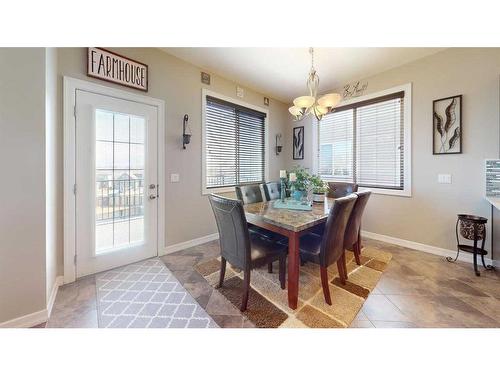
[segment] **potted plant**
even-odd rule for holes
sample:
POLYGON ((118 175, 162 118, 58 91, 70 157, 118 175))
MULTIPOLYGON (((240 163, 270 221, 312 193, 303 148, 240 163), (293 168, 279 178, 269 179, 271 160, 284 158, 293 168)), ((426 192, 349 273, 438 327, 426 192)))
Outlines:
POLYGON ((300 167, 296 167, 291 171, 289 178, 293 193, 292 194, 293 198, 297 200, 301 200, 305 196, 310 185, 310 175, 305 169, 300 167))
POLYGON ((328 186, 327 183, 322 180, 321 179, 319 175, 312 175, 310 178, 310 183, 312 187, 313 193, 313 202, 319 203, 323 203, 324 201, 325 194, 328 190, 328 186))

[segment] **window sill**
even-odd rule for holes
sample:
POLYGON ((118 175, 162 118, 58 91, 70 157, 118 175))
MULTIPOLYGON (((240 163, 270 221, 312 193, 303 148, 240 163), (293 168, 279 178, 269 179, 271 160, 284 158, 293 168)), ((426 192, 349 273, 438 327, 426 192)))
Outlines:
POLYGON ((222 193, 227 193, 231 192, 235 193, 235 188, 233 187, 212 188, 209 189, 204 187, 202 189, 202 195, 207 196, 205 195, 209 195, 213 193, 217 194, 222 193))
POLYGON ((360 186, 359 191, 365 191, 369 190, 370 191, 374 194, 381 195, 386 195, 404 197, 410 197, 412 196, 411 191, 410 189, 400 190, 387 189, 379 188, 369 188, 361 187, 360 186))

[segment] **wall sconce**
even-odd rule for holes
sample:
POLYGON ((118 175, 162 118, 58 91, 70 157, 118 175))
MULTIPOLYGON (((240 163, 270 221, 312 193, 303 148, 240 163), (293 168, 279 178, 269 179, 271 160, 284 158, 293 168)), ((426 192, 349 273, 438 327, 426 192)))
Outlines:
POLYGON ((183 120, 183 149, 186 149, 186 145, 190 143, 191 135, 192 135, 190 131, 187 134, 186 129, 187 128, 189 128, 187 124, 189 118, 187 114, 185 114, 183 120))
POLYGON ((282 134, 280 133, 276 135, 276 148, 275 146, 276 155, 279 155, 282 150, 282 141, 281 143, 282 134))

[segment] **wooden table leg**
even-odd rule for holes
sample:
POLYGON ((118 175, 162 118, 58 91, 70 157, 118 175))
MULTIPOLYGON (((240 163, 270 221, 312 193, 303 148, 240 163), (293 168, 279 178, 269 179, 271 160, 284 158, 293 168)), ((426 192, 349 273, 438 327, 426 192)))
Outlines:
POLYGON ((289 241, 288 256, 288 301, 290 309, 296 309, 298 300, 299 269, 300 260, 299 257, 299 234, 296 232, 290 232, 288 237, 289 241))

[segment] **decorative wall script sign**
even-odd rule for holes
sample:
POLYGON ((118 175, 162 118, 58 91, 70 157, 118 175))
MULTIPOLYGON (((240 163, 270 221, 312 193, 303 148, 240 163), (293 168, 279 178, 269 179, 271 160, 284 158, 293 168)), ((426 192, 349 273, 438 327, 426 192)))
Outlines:
POLYGON ((364 92, 367 88, 368 84, 367 82, 362 83, 359 81, 356 82, 351 84, 344 85, 344 89, 343 96, 344 99, 356 97, 363 95, 364 92))
POLYGON ((87 71, 87 75, 93 77, 107 81, 112 82, 144 91, 148 91, 148 67, 147 65, 112 52, 101 48, 89 47, 88 50, 87 71))

